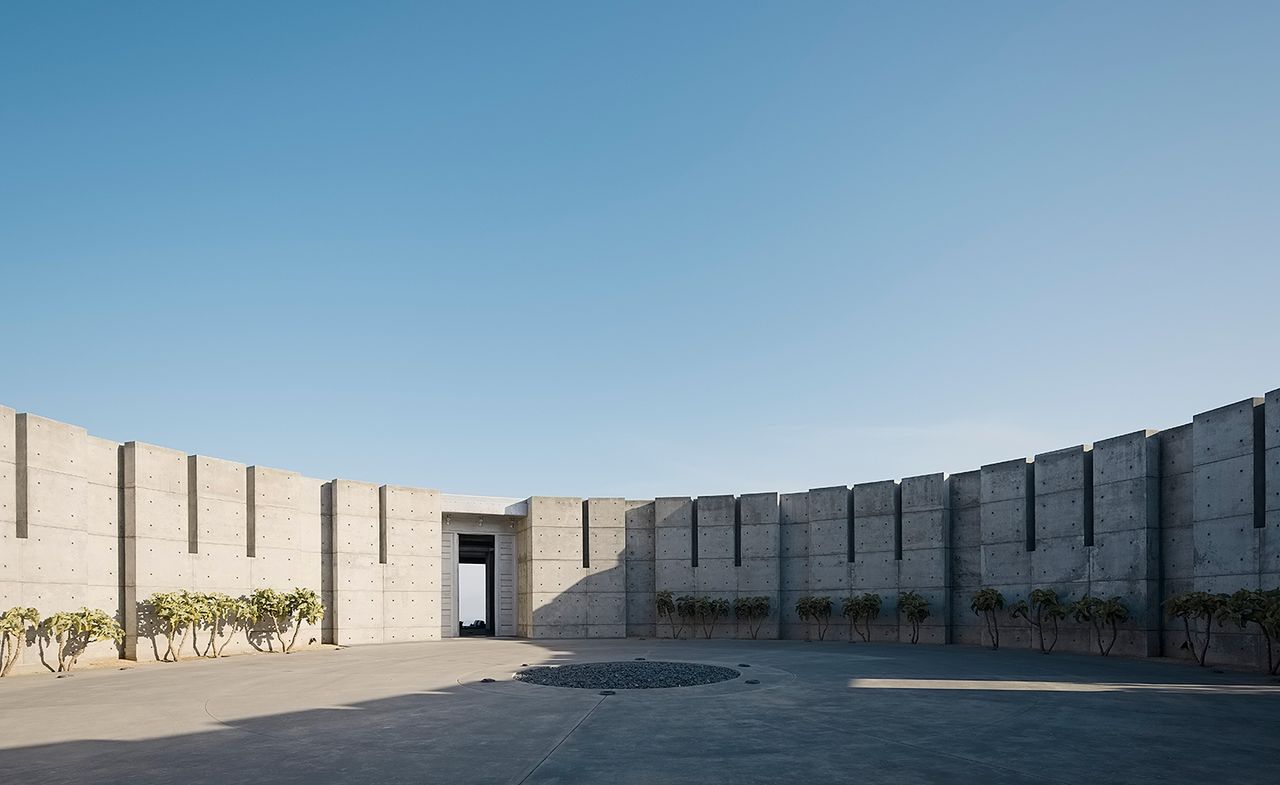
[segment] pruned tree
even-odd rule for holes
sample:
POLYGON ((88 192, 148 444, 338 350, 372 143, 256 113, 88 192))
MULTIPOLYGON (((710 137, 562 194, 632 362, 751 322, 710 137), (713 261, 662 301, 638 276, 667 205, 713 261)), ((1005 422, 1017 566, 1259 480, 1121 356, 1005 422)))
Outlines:
POLYGON ((124 631, 115 620, 103 611, 83 607, 77 611, 64 611, 56 613, 41 622, 41 626, 55 642, 58 664, 57 672, 70 672, 80 656, 91 643, 101 640, 112 640, 119 644, 124 638, 124 631))
POLYGON ((678 612, 672 591, 665 590, 655 593, 655 607, 659 618, 664 616, 668 619, 671 629, 671 639, 679 639, 683 629, 683 620, 677 629, 676 618, 678 612))
POLYGON ((283 637, 283 629, 287 622, 289 615, 288 595, 271 588, 261 588, 252 592, 247 598, 250 615, 251 627, 265 624, 279 643, 281 653, 285 652, 285 645, 283 637))
MULTIPOLYGON (((693 627, 698 613, 697 597, 690 595, 683 595, 675 599, 676 612, 681 617, 681 623, 680 627, 682 632, 685 626, 693 627)), ((696 628, 691 629, 691 635, 696 635, 696 628)))
POLYGON ((850 622, 850 632, 849 641, 854 642, 854 632, 865 642, 869 642, 871 638, 871 624, 880 614, 882 606, 882 597, 877 593, 867 592, 860 595, 845 598, 842 603, 842 615, 850 622), (864 627, 858 626, 860 621, 864 627))
POLYGON ((728 616, 731 607, 727 599, 719 598, 713 598, 705 596, 699 596, 695 602, 696 611, 704 633, 704 638, 710 639, 719 620, 728 616))
POLYGON ((1219 617, 1219 623, 1225 620, 1231 620, 1243 629, 1249 624, 1257 624, 1265 640, 1267 674, 1275 675, 1280 673, 1280 657, 1276 657, 1274 650, 1275 641, 1280 637, 1280 589, 1262 590, 1241 589, 1230 595, 1219 617))
POLYGON ((751 638, 756 639, 765 620, 769 617, 771 609, 770 597, 765 596, 736 597, 733 607, 735 616, 738 620, 746 623, 751 638))
POLYGON ((897 608, 906 618, 910 624, 912 630, 910 643, 914 644, 918 643, 921 626, 925 619, 929 618, 930 612, 928 599, 914 591, 907 591, 899 594, 897 600, 897 608))
POLYGON ((157 592, 152 594, 144 604, 144 610, 149 610, 159 623, 160 629, 166 636, 167 644, 166 650, 161 659, 165 661, 178 661, 188 636, 202 619, 203 609, 199 596, 185 589, 171 592, 157 592))
POLYGON ((293 632, 288 645, 284 646, 283 638, 280 637, 280 627, 276 627, 278 637, 286 654, 292 651, 295 645, 302 627, 304 623, 313 625, 319 622, 325 611, 323 603, 318 593, 309 588, 295 587, 293 591, 287 594, 285 603, 286 617, 286 623, 293 625, 293 632))
POLYGON ((1005 598, 996 588, 984 587, 974 594, 971 599, 971 610, 976 614, 982 615, 985 621, 986 627, 993 650, 999 649, 999 629, 997 613, 1005 607, 1005 598))
POLYGON ((1036 634, 1040 651, 1045 654, 1050 653, 1056 645, 1059 637, 1059 622, 1067 616, 1067 610, 1053 589, 1036 589, 1031 592, 1029 606, 1027 601, 1019 600, 1008 607, 1011 618, 1023 618, 1036 634), (1049 626, 1050 636, 1046 645, 1045 627, 1049 626))
POLYGON ((15 665, 24 647, 28 634, 40 624, 40 616, 38 610, 32 607, 12 607, 0 615, 0 677, 8 675, 15 665))
POLYGON ((244 598, 235 598, 223 593, 215 593, 207 595, 211 644, 209 653, 215 658, 223 656, 223 651, 233 638, 236 632, 249 624, 253 612, 244 598))
POLYGON ((798 599, 796 605, 797 614, 802 621, 812 621, 817 631, 819 641, 824 640, 830 621, 834 606, 830 597, 809 595, 798 599))
POLYGON ((1176 595, 1166 600, 1166 607, 1170 615, 1183 621, 1185 637, 1184 647, 1192 653, 1193 657, 1200 666, 1205 666, 1210 641, 1213 622, 1226 611, 1229 600, 1229 595, 1195 591, 1176 595), (1203 636, 1198 636, 1193 630, 1193 622, 1203 623, 1203 636))
POLYGON ((1129 612, 1122 598, 1115 596, 1105 599, 1087 594, 1067 606, 1067 611, 1076 622, 1091 624, 1099 653, 1103 656, 1108 656, 1118 636, 1118 624, 1128 619, 1129 612), (1111 630, 1109 638, 1104 634, 1107 629, 1111 630))

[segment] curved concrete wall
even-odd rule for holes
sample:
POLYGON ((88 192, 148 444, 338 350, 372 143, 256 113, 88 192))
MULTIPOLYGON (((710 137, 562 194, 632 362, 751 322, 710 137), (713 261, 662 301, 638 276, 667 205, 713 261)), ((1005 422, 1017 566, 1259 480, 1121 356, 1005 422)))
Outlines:
MULTIPOLYGON (((45 613, 87 605, 116 612, 129 634, 121 652, 102 645, 89 656, 152 659, 157 653, 135 608, 152 591, 184 588, 240 594, 259 587, 320 587, 330 611, 321 626, 301 636, 345 644, 433 639, 455 634, 450 517, 500 533, 508 545, 504 605, 518 636, 567 638, 670 635, 654 616, 654 593, 771 597, 775 613, 761 631, 764 637, 802 638, 810 632, 793 611, 799 596, 879 592, 886 606, 872 633, 877 641, 907 640, 893 604, 899 591, 916 590, 931 600, 923 642, 980 644, 981 621, 968 610, 969 597, 981 586, 997 587, 1012 601, 1044 585, 1071 599, 1086 593, 1123 596, 1134 614, 1115 647, 1120 654, 1181 657, 1181 631, 1161 617, 1162 598, 1184 591, 1280 587, 1280 396, 1280 390, 1196 415, 1190 424, 1160 432, 1145 430, 947 476, 935 474, 789 493, 641 500, 541 497, 519 500, 448 496, 433 490, 309 478, 284 470, 248 466, 135 442, 119 444, 91 436, 84 429, 0 407, 0 608, 32 604, 45 613)), ((1261 660, 1259 636, 1225 627, 1213 646, 1217 660, 1251 665, 1261 660)), ((1087 631, 1067 625, 1062 649, 1088 651, 1087 631)), ((1024 627, 1009 622, 1003 632, 1011 645, 1031 645, 1024 627)), ((716 635, 746 637, 747 630, 729 621, 716 635)), ((836 619, 830 637, 848 638, 847 628, 836 619)), ((24 653, 24 667, 39 667, 34 649, 24 653)))

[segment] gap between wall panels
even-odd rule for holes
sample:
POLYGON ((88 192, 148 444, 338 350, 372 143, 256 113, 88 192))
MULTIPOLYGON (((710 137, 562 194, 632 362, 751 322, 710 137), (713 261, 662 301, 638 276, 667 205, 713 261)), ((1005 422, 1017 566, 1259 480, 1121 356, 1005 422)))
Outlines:
POLYGON ((256 558, 256 474, 251 466, 246 471, 246 514, 245 525, 246 547, 246 558, 256 558))
POLYGON ((198 457, 194 455, 188 455, 186 460, 187 466, 187 518, 188 554, 199 554, 198 517, 199 500, 198 487, 198 457))
POLYGON ((378 488, 379 508, 379 564, 386 564, 388 551, 387 538, 387 486, 383 485, 378 488))
POLYGON ((590 511, 589 513, 590 505, 589 500, 584 499, 581 504, 581 521, 582 543, 582 564, 583 568, 590 568, 590 536, 589 531, 590 511))
POLYGON ((1090 447, 1083 450, 1083 524, 1084 546, 1094 546, 1094 493, 1093 452, 1090 447))
POLYGON ((1255 528, 1266 528, 1266 475, 1265 414, 1265 403, 1261 402, 1253 407, 1253 523, 1255 528))
POLYGON ((28 513, 27 442, 24 416, 20 414, 14 417, 15 427, 15 462, 14 473, 16 486, 15 491, 15 514, 16 518, 15 535, 17 539, 28 539, 28 513))
POLYGON ((854 511, 855 507, 854 496, 854 490, 851 486, 846 493, 846 533, 847 561, 851 562, 855 561, 855 544, 854 511))
POLYGON ((902 539, 902 486, 900 482, 895 482, 894 487, 894 546, 895 560, 901 561, 903 556, 902 539))
POLYGON ((734 502, 734 559, 735 567, 742 567, 741 540, 741 529, 742 525, 741 510, 741 497, 735 495, 734 502))
POLYGON ((698 567, 698 512, 697 497, 690 500, 691 508, 691 566, 698 567))
POLYGON ((1026 463, 1026 470, 1024 486, 1025 544, 1026 551, 1031 552, 1035 551, 1036 545, 1036 533, 1035 529, 1036 517, 1035 470, 1036 465, 1033 460, 1026 463))

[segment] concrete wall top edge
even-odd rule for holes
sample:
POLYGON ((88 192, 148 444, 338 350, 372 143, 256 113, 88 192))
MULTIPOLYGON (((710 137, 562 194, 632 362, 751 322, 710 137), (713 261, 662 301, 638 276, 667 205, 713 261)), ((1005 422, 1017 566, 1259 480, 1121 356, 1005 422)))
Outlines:
POLYGON ((1033 459, 1025 457, 1006 460, 982 465, 979 471, 988 472, 994 470, 1002 470, 1012 468, 1022 464, 1033 463, 1033 459))
POLYGON ((1044 458, 1049 458, 1061 456, 1069 454, 1076 454, 1093 450, 1093 443, 1084 443, 1063 448, 1037 453, 1030 462, 1038 461, 1044 458))
POLYGON ((1265 398, 1253 396, 1243 399, 1199 413, 1194 415, 1194 419, 1213 416, 1225 413, 1231 410, 1244 405, 1248 405, 1252 407, 1265 404, 1265 398))
POLYGON ((1156 436, 1160 431, 1153 429, 1141 429, 1139 430, 1104 439, 1097 440, 1092 444, 1095 450, 1104 445, 1110 445, 1125 440, 1131 439, 1137 437, 1144 437, 1148 438, 1156 436))

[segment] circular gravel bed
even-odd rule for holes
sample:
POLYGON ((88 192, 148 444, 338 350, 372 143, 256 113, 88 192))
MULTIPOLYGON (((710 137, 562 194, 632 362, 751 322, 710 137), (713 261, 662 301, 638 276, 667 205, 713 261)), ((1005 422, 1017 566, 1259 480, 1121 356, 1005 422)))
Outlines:
POLYGON ((692 663, 651 661, 583 663, 528 668, 514 675, 516 680, 539 685, 587 689, 647 689, 705 685, 737 678, 741 673, 733 668, 692 663))

